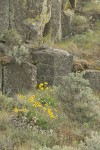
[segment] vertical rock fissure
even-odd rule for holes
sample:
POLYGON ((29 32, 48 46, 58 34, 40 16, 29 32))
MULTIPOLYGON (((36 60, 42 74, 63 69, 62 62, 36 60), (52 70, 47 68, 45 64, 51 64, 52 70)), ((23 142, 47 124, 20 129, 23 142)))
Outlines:
POLYGON ((4 66, 2 64, 2 77, 1 90, 2 94, 4 94, 4 66))
POLYGON ((11 5, 10 0, 9 1, 9 23, 8 30, 12 29, 11 28, 11 22, 10 17, 11 13, 10 15, 11 11, 10 3, 11 5))

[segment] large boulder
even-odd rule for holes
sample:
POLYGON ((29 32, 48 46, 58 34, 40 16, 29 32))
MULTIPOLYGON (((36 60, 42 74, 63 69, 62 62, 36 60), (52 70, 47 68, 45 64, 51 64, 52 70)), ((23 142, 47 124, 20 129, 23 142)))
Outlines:
POLYGON ((60 79, 65 76, 67 75, 71 72, 72 66, 73 56, 67 52, 63 50, 55 49, 41 49, 37 50, 33 52, 32 51, 32 56, 33 64, 36 65, 37 69, 37 81, 38 83, 47 81, 51 86, 54 85, 58 85, 60 83, 60 79))
POLYGON ((37 70, 35 66, 29 63, 22 63, 20 66, 18 63, 14 62, 12 63, 10 63, 5 66, 4 65, 3 75, 4 73, 3 82, 3 91, 1 91, 5 94, 9 94, 7 95, 12 94, 19 93, 24 91, 31 90, 37 82, 36 81, 37 70))
POLYGON ((89 80, 91 87, 94 91, 99 91, 100 93, 100 71, 92 70, 86 70, 84 74, 84 78, 89 80))

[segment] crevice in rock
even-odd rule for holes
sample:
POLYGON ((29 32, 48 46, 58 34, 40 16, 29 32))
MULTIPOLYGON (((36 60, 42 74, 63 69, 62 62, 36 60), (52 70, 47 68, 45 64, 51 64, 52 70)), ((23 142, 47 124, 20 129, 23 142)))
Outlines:
POLYGON ((2 65, 2 77, 1 90, 2 94, 4 94, 4 65, 2 65))
POLYGON ((75 7, 75 0, 69 0, 71 5, 71 8, 74 9, 75 7))
POLYGON ((44 30, 43 33, 43 37, 47 36, 49 34, 50 28, 50 20, 49 22, 45 24, 44 30))
POLYGON ((12 29, 11 28, 11 19, 10 21, 11 17, 10 18, 11 14, 11 1, 9 0, 9 23, 8 30, 12 29))

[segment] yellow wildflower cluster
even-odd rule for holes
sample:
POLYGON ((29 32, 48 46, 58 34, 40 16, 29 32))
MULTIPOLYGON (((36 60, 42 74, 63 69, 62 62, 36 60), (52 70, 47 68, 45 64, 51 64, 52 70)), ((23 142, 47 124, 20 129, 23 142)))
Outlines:
POLYGON ((41 83, 38 85, 39 89, 40 90, 44 90, 44 89, 48 90, 49 89, 48 86, 48 82, 43 82, 45 83, 41 83))
POLYGON ((50 117, 55 119, 55 117, 51 109, 49 107, 48 109, 48 113, 50 116, 50 117))
POLYGON ((34 102, 33 106, 36 107, 42 107, 41 103, 39 102, 34 102))
POLYGON ((19 98, 26 99, 26 96, 20 94, 17 95, 19 98))
MULTIPOLYGON (((27 100, 28 99, 28 101, 32 104, 30 105, 36 108, 37 108, 37 107, 41 109, 42 111, 47 112, 47 113, 50 117, 51 118, 55 118, 53 119, 57 118, 55 117, 52 110, 49 106, 47 102, 46 101, 44 105, 41 100, 41 102, 35 100, 35 97, 37 96, 33 95, 28 98, 28 97, 26 99, 26 96, 20 94, 16 96, 18 96, 18 98, 21 98, 23 100, 27 100)), ((48 83, 46 82, 42 83, 39 84, 39 89, 41 90, 48 89, 48 83)), ((19 109, 16 107, 12 110, 17 113, 20 112, 28 112, 28 110, 26 108, 22 107, 22 109, 19 109)))
POLYGON ((27 109, 23 107, 22 109, 19 109, 16 107, 12 110, 17 113, 20 112, 27 112, 28 110, 27 109))
POLYGON ((41 102, 38 102, 34 100, 35 96, 29 99, 29 101, 33 103, 33 107, 38 107, 42 109, 42 110, 46 112, 47 110, 48 115, 49 113, 50 118, 54 118, 55 119, 56 118, 53 113, 51 109, 51 107, 50 109, 47 103, 44 105, 41 104, 41 102), (45 106, 45 107, 44 108, 44 106, 45 106))
POLYGON ((34 100, 35 96, 36 95, 32 95, 29 99, 30 102, 36 102, 34 100))

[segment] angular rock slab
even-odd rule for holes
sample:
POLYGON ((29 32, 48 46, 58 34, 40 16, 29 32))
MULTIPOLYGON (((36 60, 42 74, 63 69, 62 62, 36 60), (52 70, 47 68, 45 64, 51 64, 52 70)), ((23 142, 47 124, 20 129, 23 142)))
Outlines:
POLYGON ((100 93, 100 71, 92 70, 87 70, 86 72, 85 70, 84 77, 84 78, 89 80, 91 87, 94 91, 99 91, 100 93))
POLYGON ((24 63, 20 65, 16 63, 11 63, 7 65, 4 68, 4 82, 3 93, 6 94, 14 94, 19 93, 25 91, 31 90, 37 82, 36 81, 37 70, 35 66, 29 63, 24 63))
POLYGON ((72 66, 73 56, 67 52, 63 50, 55 49, 39 49, 41 50, 37 50, 31 54, 33 55, 32 56, 33 64, 35 64, 37 68, 37 81, 38 83, 47 81, 51 86, 53 85, 57 85, 61 82, 60 81, 59 79, 67 75, 71 72, 72 66))

